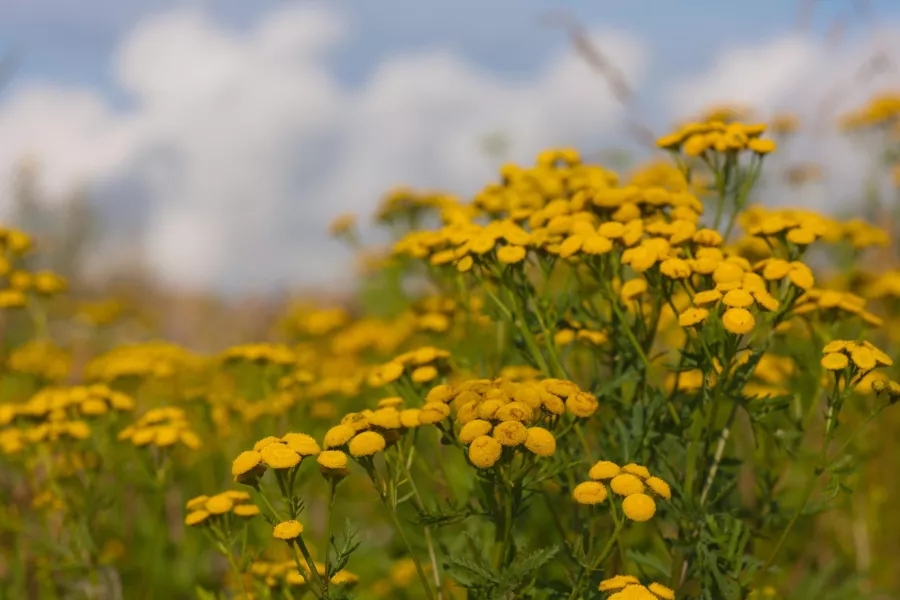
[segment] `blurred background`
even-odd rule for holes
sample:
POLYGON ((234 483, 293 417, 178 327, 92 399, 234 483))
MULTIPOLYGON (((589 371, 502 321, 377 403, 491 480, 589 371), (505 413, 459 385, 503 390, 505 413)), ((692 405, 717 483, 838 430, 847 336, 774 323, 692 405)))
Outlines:
MULTIPOLYGON (((328 238, 328 222, 343 212, 359 213, 364 234, 367 220, 385 190, 400 183, 466 195, 480 188, 505 161, 528 162, 543 147, 571 145, 609 166, 624 168, 653 154, 652 139, 675 123, 718 103, 738 103, 752 110, 749 118, 770 121, 774 114, 796 114, 802 127, 776 159, 784 170, 814 163, 825 176, 799 193, 783 181, 766 182, 767 202, 839 208, 857 199, 871 156, 836 131, 835 118, 876 92, 900 85, 900 3, 895 0, 835 0, 724 2, 717 0, 604 0, 556 2, 537 0, 381 0, 377 2, 259 0, 0 0, 0 219, 36 234, 50 267, 93 290, 114 286, 166 304, 163 327, 167 336, 186 343, 204 319, 235 306, 250 319, 287 294, 344 293, 353 283, 351 252, 328 238)), ((222 337, 246 338, 245 323, 238 318, 222 337)))

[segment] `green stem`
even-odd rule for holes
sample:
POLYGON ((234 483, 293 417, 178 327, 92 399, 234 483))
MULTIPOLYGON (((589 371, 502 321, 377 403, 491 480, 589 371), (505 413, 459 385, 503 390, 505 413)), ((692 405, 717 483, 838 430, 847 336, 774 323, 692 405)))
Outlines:
POLYGON ((367 471, 382 503, 388 511, 390 517, 395 529, 403 541, 414 563, 418 577, 425 591, 426 595, 429 600, 435 600, 434 595, 424 571, 421 562, 413 549, 412 545, 404 530, 394 507, 390 502, 381 484, 380 478, 373 464, 367 471))
POLYGON ((834 425, 836 421, 836 413, 833 403, 829 408, 826 423, 826 431, 819 457, 813 475, 802 492, 800 504, 780 536, 773 551, 763 566, 756 574, 763 573, 771 566, 806 507, 819 479, 827 464, 827 454, 834 430, 834 425))
MULTIPOLYGON (((437 595, 437 600, 443 600, 443 592, 439 568, 429 525, 425 525, 423 528, 426 545, 433 572, 437 595)), ((411 471, 409 462, 403 459, 402 455, 399 457, 410 485, 414 500, 417 506, 420 510, 424 510, 424 504, 414 481, 411 471)), ((442 465, 443 461, 437 461, 442 465)))
POLYGON ((700 506, 704 505, 722 459, 727 442, 730 435, 730 431, 737 413, 739 403, 736 399, 733 403, 731 410, 725 426, 720 435, 713 462, 708 473, 701 495, 700 502, 700 506))
POLYGON ((240 586, 244 598, 249 600, 250 597, 247 590, 245 581, 241 572, 231 552, 228 551, 224 546, 220 545, 220 551, 226 555, 235 577, 240 586))
POLYGON ((301 547, 302 541, 299 537, 296 540, 298 544, 287 542, 292 550, 292 554, 299 573, 302 575, 307 570, 309 571, 309 579, 315 580, 318 587, 309 586, 311 590, 316 597, 324 600, 326 596, 324 592, 324 585, 319 575, 314 562, 309 554, 308 550, 304 543, 301 547), (303 570, 298 552, 298 545, 301 549, 308 568, 303 570))
MULTIPOLYGON (((325 554, 326 577, 329 581, 333 574, 331 573, 330 558, 331 536, 333 508, 336 492, 337 480, 334 478, 329 478, 329 499, 326 510, 324 550, 325 554)), ((326 581, 326 592, 328 583, 326 581)))
POLYGON ((589 569, 582 569, 578 579, 569 597, 569 600, 577 600, 579 594, 581 590, 586 575, 590 572, 596 571, 597 569, 608 556, 611 551, 614 547, 620 534, 624 527, 625 521, 617 521, 617 522, 613 533, 596 559, 591 565, 589 569))
POLYGON ((279 522, 283 521, 278 511, 274 507, 261 489, 260 487, 256 486, 255 488, 259 496, 268 509, 272 514, 274 519, 279 522))

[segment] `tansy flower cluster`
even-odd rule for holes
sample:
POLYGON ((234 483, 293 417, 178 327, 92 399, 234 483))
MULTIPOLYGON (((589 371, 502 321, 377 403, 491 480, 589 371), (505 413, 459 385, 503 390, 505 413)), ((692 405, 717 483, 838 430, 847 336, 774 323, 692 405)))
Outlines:
POLYGON ((622 497, 621 506, 624 515, 633 521, 641 522, 650 520, 656 514, 656 503, 651 494, 667 500, 671 499, 671 489, 668 483, 656 476, 652 476, 646 467, 635 464, 629 464, 622 467, 613 462, 600 460, 589 471, 590 481, 583 482, 574 488, 572 494, 577 503, 585 505, 594 505, 604 503, 611 493, 622 497))
POLYGON ((274 594, 282 593, 284 589, 296 588, 307 585, 306 577, 298 571, 296 564, 293 559, 278 561, 270 561, 258 560, 250 564, 249 573, 252 577, 264 584, 274 594))
MULTIPOLYGON (((509 168, 504 170, 504 181, 495 188, 476 196, 474 204, 486 207, 493 220, 485 224, 470 220, 461 220, 448 224, 438 231, 412 231, 396 244, 395 253, 429 261, 434 266, 453 264, 460 271, 493 272, 494 265, 520 265, 531 252, 544 259, 581 257, 588 259, 635 246, 646 236, 659 240, 648 245, 659 257, 668 251, 654 244, 678 245, 693 237, 703 204, 680 185, 650 186, 631 184, 620 188, 616 179, 602 170, 595 172, 577 162, 577 152, 558 151, 559 156, 550 161, 539 156, 537 166, 526 171, 509 168), (543 186, 552 190, 523 188, 515 183, 520 180, 527 182, 550 182, 543 186)), ((635 178, 637 182, 656 183, 655 179, 635 178)))
POLYGON ((807 210, 788 208, 773 209, 759 206, 753 206, 742 212, 737 218, 737 222, 748 235, 760 238, 765 242, 759 248, 774 247, 788 248, 792 245, 801 249, 818 240, 832 244, 845 242, 857 249, 886 245, 888 240, 886 231, 859 219, 841 221, 807 210))
POLYGON ((30 294, 45 297, 56 296, 67 289, 67 283, 63 277, 49 271, 29 271, 22 264, 25 257, 33 247, 32 239, 25 233, 17 229, 0 226, 0 309, 12 309, 25 307, 30 294))
POLYGON ((249 493, 241 491, 228 490, 213 496, 202 495, 193 498, 187 502, 185 507, 187 512, 184 521, 187 526, 200 526, 219 527, 225 529, 230 529, 232 517, 249 518, 260 514, 259 507, 251 503, 249 493))
POLYGON ((180 444, 194 451, 202 446, 201 438, 195 433, 188 422, 185 411, 177 407, 162 407, 149 410, 133 424, 122 430, 116 437, 120 440, 128 440, 136 447, 153 446, 159 448, 167 448, 180 444))
POLYGON ((403 378, 414 384, 423 384, 431 382, 449 371, 450 367, 448 360, 450 356, 449 351, 427 346, 401 354, 390 361, 371 370, 367 379, 368 385, 374 388, 380 388, 398 381, 403 378))
POLYGON ((580 418, 590 417, 599 408, 597 399, 570 381, 550 379, 517 382, 502 378, 494 380, 473 380, 454 385, 436 386, 428 394, 419 419, 424 423, 440 423, 453 412, 459 429, 456 435, 458 441, 467 448, 469 463, 480 469, 490 468, 500 461, 506 448, 510 457, 512 451, 522 449, 535 456, 551 456, 555 453, 557 441, 552 431, 565 413, 580 418))
POLYGON ((425 297, 413 304, 410 311, 415 323, 415 328, 420 331, 439 333, 448 332, 454 323, 467 319, 482 325, 490 322, 489 317, 482 312, 484 301, 480 296, 470 295, 463 307, 451 297, 433 295, 425 297))
POLYGON ((638 578, 628 575, 617 575, 601 582, 598 587, 599 591, 609 593, 606 600, 675 600, 676 596, 673 590, 659 583, 652 583, 645 587, 638 578))
POLYGON ((178 373, 199 368, 203 361, 183 348, 166 342, 150 342, 130 345, 121 345, 106 353, 94 358, 85 366, 84 375, 87 380, 111 383, 121 379, 163 379, 170 378, 178 373))
POLYGON ((808 315, 815 312, 824 321, 831 321, 837 318, 846 318, 850 316, 857 316, 865 323, 877 327, 882 325, 883 320, 866 309, 867 302, 865 298, 852 293, 833 290, 817 289, 810 289, 798 299, 793 311, 794 315, 808 315))
POLYGON ((18 404, 0 404, 0 449, 7 454, 17 453, 27 445, 60 440, 85 440, 91 436, 91 429, 87 421, 111 413, 127 412, 134 409, 134 400, 126 394, 111 390, 104 385, 66 387, 47 387, 32 396, 28 401, 18 404))
POLYGON ((64 378, 70 373, 72 366, 71 354, 47 340, 32 340, 14 349, 8 358, 8 367, 13 371, 34 376, 47 381, 56 382, 64 378))
POLYGON ((858 131, 891 126, 900 120, 900 92, 890 91, 872 97, 862 106, 842 116, 840 122, 842 128, 848 131, 858 131))
POLYGON ((887 367, 892 365, 893 361, 889 356, 868 341, 859 342, 840 340, 835 340, 825 345, 821 362, 822 367, 830 371, 843 372, 849 368, 854 377, 861 377, 866 373, 878 367, 887 367))
POLYGON ((439 193, 419 192, 407 187, 398 187, 385 194, 380 205, 376 211, 376 219, 382 222, 392 224, 400 223, 404 221, 409 224, 415 224, 424 213, 435 211, 440 213, 446 210, 454 210, 458 205, 458 201, 451 196, 439 193))
POLYGON ((280 320, 280 327, 285 333, 302 338, 318 338, 331 334, 344 327, 351 322, 351 317, 347 310, 341 307, 322 308, 306 303, 299 303, 290 308, 287 314, 280 320))
POLYGON ((243 483, 249 485, 255 485, 268 467, 278 472, 285 471, 292 477, 296 474, 296 469, 304 458, 310 456, 318 456, 321 452, 319 445, 313 437, 302 433, 288 433, 279 438, 271 436, 262 439, 254 444, 253 449, 243 452, 234 459, 232 466, 232 474, 236 482, 243 483))
POLYGON ((714 247, 707 252, 699 253, 694 261, 694 271, 701 275, 695 286, 696 291, 691 300, 694 306, 682 312, 678 320, 682 327, 693 327, 701 325, 712 313, 720 317, 723 328, 729 333, 741 336, 751 331, 756 323, 755 313, 777 311, 781 306, 780 302, 770 291, 780 285, 781 280, 785 279, 799 290, 807 289, 813 285, 813 275, 804 263, 770 259, 755 265, 755 273, 746 259, 735 257, 724 258, 714 247))
POLYGON ((668 150, 679 151, 690 157, 699 157, 711 152, 733 154, 746 150, 752 151, 758 155, 765 155, 774 151, 776 146, 774 141, 760 137, 765 131, 767 126, 763 124, 746 125, 738 122, 726 123, 719 121, 688 123, 676 131, 657 140, 657 146, 668 150))
POLYGON ((260 343, 261 344, 249 344, 231 347, 222 356, 223 361, 227 362, 240 362, 244 361, 254 363, 262 363, 286 366, 293 365, 296 361, 296 357, 292 350, 285 345, 260 343))
MULTIPOLYGON (((13 229, 0 229, 0 308, 23 307, 3 314, 4 352, 0 407, 0 517, 15 543, 0 556, 11 577, 0 578, 0 596, 22 597, 47 590, 120 596, 349 599, 347 588, 364 583, 361 595, 397 599, 587 598, 649 600, 746 597, 753 590, 822 589, 840 582, 839 594, 856 597, 891 577, 861 559, 888 553, 895 530, 883 499, 891 497, 889 420, 880 416, 900 399, 887 340, 900 338, 900 280, 886 230, 862 220, 840 220, 807 210, 747 207, 760 199, 755 185, 775 145, 763 125, 743 124, 744 109, 722 105, 658 141, 667 152, 622 177, 569 148, 548 149, 527 165, 503 164, 496 178, 468 198, 398 187, 385 197, 375 221, 390 232, 386 258, 359 276, 359 297, 310 296, 257 323, 266 336, 226 346, 185 336, 193 351, 162 341, 115 345, 135 333, 125 322, 100 330, 82 324, 109 323, 114 303, 85 312, 81 297, 43 302, 66 286, 55 274, 32 271, 31 238, 13 229), (217 488, 229 462, 236 490, 184 499, 217 488), (852 530, 858 543, 840 546, 834 534, 852 530), (828 570, 810 553, 808 539, 830 560, 828 570), (860 488, 859 509, 841 496, 850 488, 860 488), (653 583, 625 573, 654 573, 666 578, 653 583), (122 546, 114 560, 103 556, 110 544, 122 546), (81 327, 65 327, 64 313, 82 321, 81 327)), ((357 252, 365 252, 355 215, 336 219, 330 232, 357 252)), ((861 119, 878 126, 898 121, 887 101, 861 119)), ((775 115, 768 131, 785 136, 797 128, 794 115, 775 115)))

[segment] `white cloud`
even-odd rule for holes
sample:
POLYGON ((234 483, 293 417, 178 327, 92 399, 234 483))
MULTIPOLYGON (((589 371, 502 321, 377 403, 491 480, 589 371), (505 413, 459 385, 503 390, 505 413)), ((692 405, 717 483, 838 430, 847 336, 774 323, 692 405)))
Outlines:
MULTIPOLYGON (((478 147, 482 135, 501 130, 511 138, 513 158, 527 161, 546 144, 583 144, 613 129, 620 110, 602 80, 574 54, 559 55, 534 76, 513 81, 482 71, 456 55, 438 51, 389 58, 359 87, 346 87, 328 70, 327 53, 343 39, 347 25, 336 13, 305 7, 275 11, 252 31, 241 34, 223 28, 198 11, 176 11, 144 21, 127 36, 115 57, 115 72, 122 87, 133 95, 135 106, 126 113, 115 112, 94 92, 46 86, 23 86, 0 109, 0 168, 4 184, 21 154, 33 154, 41 160, 43 188, 55 194, 86 179, 99 188, 126 181, 142 191, 144 205, 132 207, 147 217, 142 243, 151 264, 171 283, 184 286, 237 285, 252 288, 333 280, 340 271, 341 256, 323 235, 329 219, 342 210, 369 211, 385 188, 402 182, 466 193, 492 176, 478 147)), ((602 49, 635 82, 646 63, 645 48, 622 33, 607 33, 600 40, 602 49)))
POLYGON ((807 35, 793 34, 717 51, 715 62, 706 69, 670 83, 668 94, 673 100, 674 115, 681 118, 692 115, 713 104, 735 102, 751 107, 758 119, 766 119, 777 112, 792 112, 800 116, 803 130, 773 156, 770 171, 801 161, 818 163, 823 167, 827 181, 800 194, 792 194, 783 186, 769 181, 763 191, 765 202, 798 205, 827 209, 848 209, 848 202, 859 199, 866 178, 871 171, 874 145, 855 144, 835 128, 837 116, 860 105, 875 92, 900 88, 900 63, 888 68, 871 68, 872 60, 879 52, 896 61, 900 56, 900 34, 890 27, 878 35, 870 35, 849 45, 841 46, 807 35))

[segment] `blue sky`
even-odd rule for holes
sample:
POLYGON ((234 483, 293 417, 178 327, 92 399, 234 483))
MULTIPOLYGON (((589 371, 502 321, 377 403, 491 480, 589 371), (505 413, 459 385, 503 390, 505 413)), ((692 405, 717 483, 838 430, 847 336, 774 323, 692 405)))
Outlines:
MULTIPOLYGON (((750 42, 784 33, 795 27, 801 2, 785 0, 599 0, 551 2, 535 0, 439 0, 425 3, 415 0, 350 1, 327 2, 347 16, 354 29, 354 37, 331 58, 334 70, 349 82, 361 80, 386 55, 438 48, 449 49, 486 68, 513 75, 532 72, 556 48, 566 42, 559 29, 540 24, 543 16, 563 10, 588 27, 599 25, 626 30, 652 42, 656 71, 693 70, 710 63, 712 50, 730 43, 750 42)), ((201 7, 223 24, 237 30, 249 28, 270 10, 289 4, 291 0, 213 0, 193 2, 189 0, 9 0, 0 5, 0 50, 15 53, 18 58, 17 80, 39 78, 67 85, 94 86, 116 102, 128 102, 111 75, 108 60, 125 33, 149 16, 188 5, 201 7)), ((866 35, 866 22, 851 0, 816 0, 812 27, 823 34, 839 19, 848 22, 848 36, 866 35)), ((879 19, 899 17, 900 3, 889 0, 873 0, 868 3, 879 19)), ((298 0, 293 4, 318 4, 312 1, 298 0)))
MULTIPOLYGON (((19 60, 13 79, 0 95, 0 212, 9 206, 11 183, 23 157, 38 161, 47 202, 62 202, 71 188, 84 184, 112 225, 100 255, 105 261, 132 250, 174 286, 211 286, 238 292, 347 281, 346 258, 323 234, 329 220, 341 211, 369 212, 387 186, 405 183, 469 194, 492 177, 496 167, 480 153, 483 136, 498 132, 510 136, 509 160, 526 161, 545 145, 574 145, 588 152, 629 143, 624 123, 636 119, 660 133, 668 124, 715 101, 747 101, 765 113, 782 110, 812 111, 830 88, 852 81, 856 68, 879 46, 899 54, 900 2, 871 0, 872 23, 856 7, 861 0, 817 0, 810 30, 797 32, 798 3, 785 0, 603 0, 556 2, 533 0, 335 1, 241 0, 7 0, 0 3, 0 51, 13 51, 19 60), (541 21, 561 11, 576 19, 637 91, 636 104, 626 108, 616 102, 605 83, 574 53, 564 32, 541 21), (840 18, 847 26, 840 46, 827 43, 827 33, 840 18)), ((841 143, 817 140, 809 146, 848 180, 854 158, 841 143)), ((875 88, 899 84, 897 71, 851 93, 848 102, 860 101, 875 88)))

